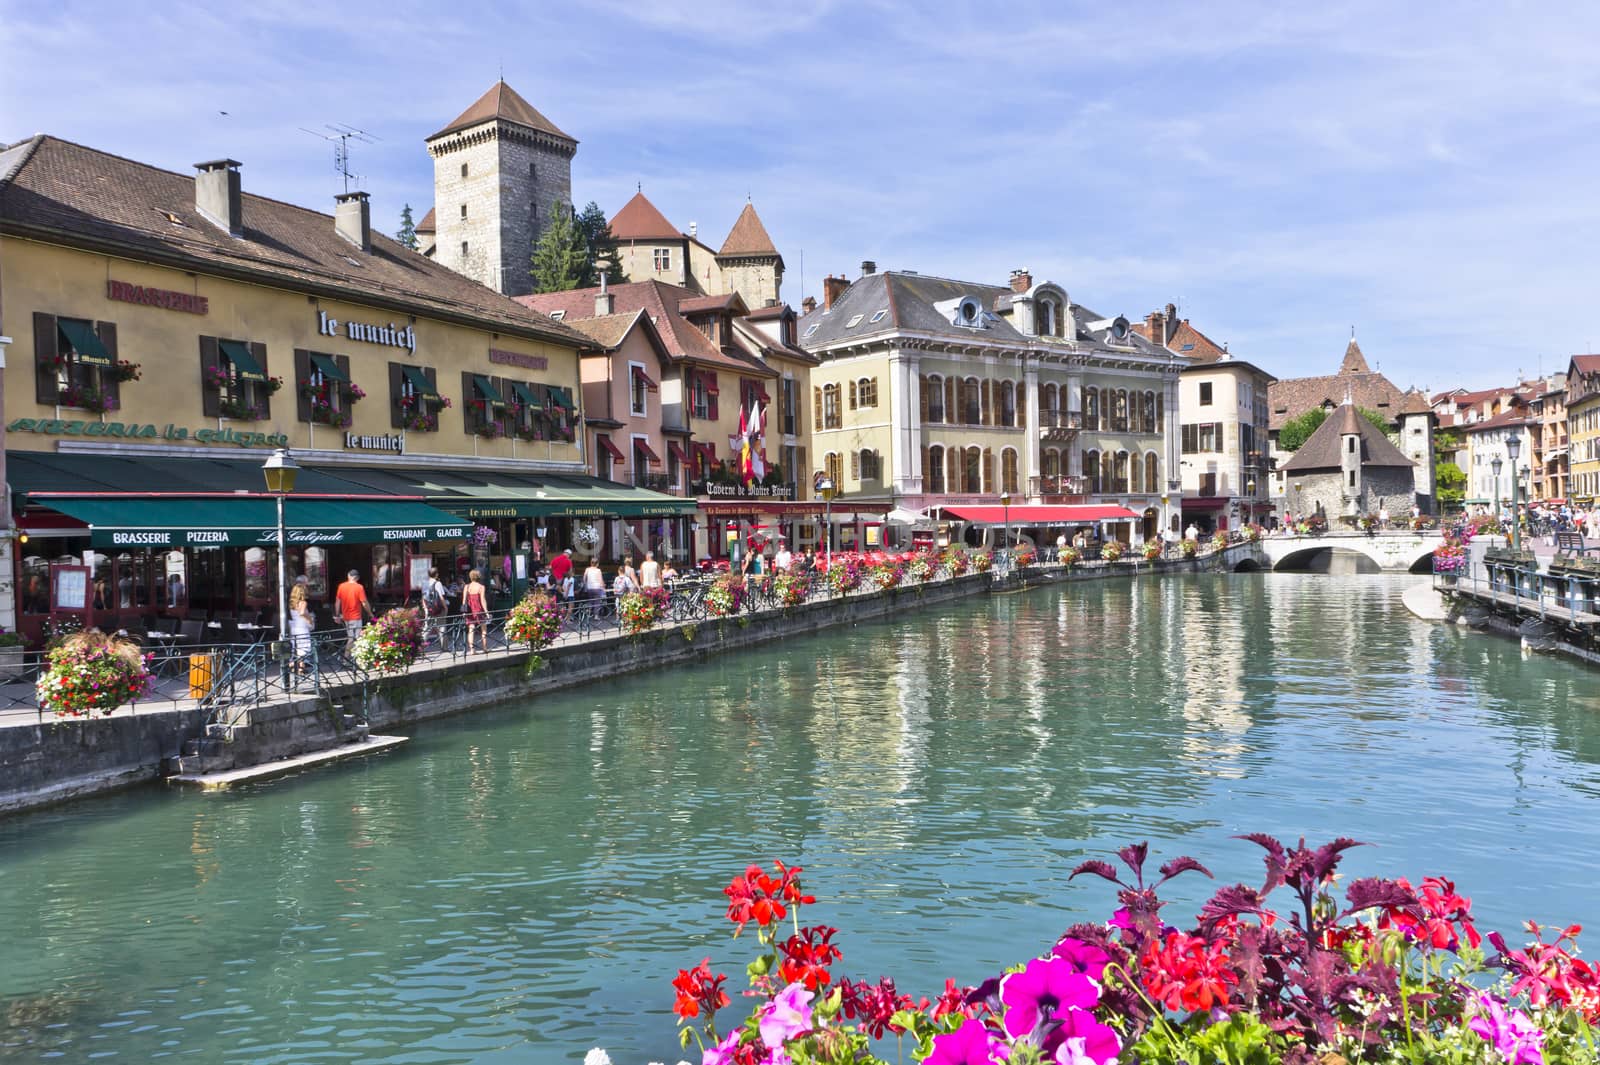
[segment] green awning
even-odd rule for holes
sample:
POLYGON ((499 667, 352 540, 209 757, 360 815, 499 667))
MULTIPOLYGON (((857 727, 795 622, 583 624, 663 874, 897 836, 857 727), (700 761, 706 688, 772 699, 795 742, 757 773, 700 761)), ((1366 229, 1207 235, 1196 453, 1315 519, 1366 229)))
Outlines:
MULTIPOLYGON (((275 500, 269 497, 211 498, 56 498, 47 496, 32 501, 80 521, 90 528, 91 545, 100 548, 166 548, 223 546, 272 546, 277 541, 275 500)), ((288 543, 299 546, 466 539, 471 533, 471 522, 420 502, 373 500, 298 500, 290 496, 284 504, 288 543)))
POLYGON ((551 401, 556 405, 569 411, 574 409, 571 401, 568 397, 565 389, 555 388, 550 388, 548 391, 551 401))
POLYGON ((313 368, 327 378, 331 380, 345 383, 349 383, 349 377, 341 370, 333 357, 324 354, 312 352, 310 356, 313 368))
POLYGON ((511 381, 511 389, 530 410, 542 411, 544 407, 543 401, 535 391, 535 387, 519 381, 511 381))
POLYGON ((409 365, 403 365, 402 370, 405 379, 411 384, 416 395, 431 399, 439 399, 439 394, 434 384, 430 382, 421 368, 409 365))
POLYGON ((250 351, 247 345, 237 341, 219 340, 218 345, 221 352, 228 360, 240 381, 265 382, 267 378, 265 373, 250 351))
POLYGON ((90 325, 84 322, 68 319, 57 319, 58 332, 61 338, 77 354, 79 363, 110 368, 113 364, 113 360, 90 325))
POLYGON ((499 405, 504 405, 504 400, 486 375, 473 374, 471 379, 481 398, 492 404, 499 405))

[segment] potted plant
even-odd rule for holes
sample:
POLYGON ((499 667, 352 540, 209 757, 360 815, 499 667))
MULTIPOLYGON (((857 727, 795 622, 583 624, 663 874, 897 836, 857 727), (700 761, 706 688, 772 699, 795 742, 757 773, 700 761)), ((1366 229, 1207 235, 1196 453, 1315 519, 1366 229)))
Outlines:
POLYGON ((136 644, 126 639, 108 636, 97 631, 87 631, 65 637, 47 652, 48 664, 37 681, 36 692, 39 706, 60 716, 90 716, 95 710, 108 715, 123 704, 133 702, 150 691, 154 679, 146 667, 147 659, 136 644))
POLYGON ((1100 554, 1102 560, 1109 563, 1115 563, 1123 557, 1123 546, 1119 541, 1111 540, 1103 544, 1100 554))

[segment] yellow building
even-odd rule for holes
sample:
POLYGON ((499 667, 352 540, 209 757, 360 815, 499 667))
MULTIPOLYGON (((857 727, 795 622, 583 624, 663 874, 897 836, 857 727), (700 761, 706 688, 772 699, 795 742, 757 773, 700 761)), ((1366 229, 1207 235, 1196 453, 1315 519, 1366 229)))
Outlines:
POLYGON ((483 565, 523 582, 542 551, 573 534, 568 520, 671 505, 655 493, 625 495, 585 477, 578 371, 588 339, 371 231, 366 194, 339 195, 333 216, 242 192, 239 162, 202 163, 192 178, 41 135, 0 152, 0 289, 13 346, 3 378, 8 489, 26 544, 15 564, 23 629, 68 612, 129 625, 159 614, 240 621, 276 603, 275 528, 259 529, 264 452, 286 447, 306 471, 289 506, 290 568, 311 578, 314 599, 324 598, 347 568, 358 570, 377 599, 404 599, 429 565, 483 565), (465 543, 474 523, 488 531, 465 543))
POLYGON ((1572 357, 1566 379, 1566 400, 1570 498, 1574 504, 1586 508, 1594 506, 1600 494, 1600 355, 1588 354, 1572 357))

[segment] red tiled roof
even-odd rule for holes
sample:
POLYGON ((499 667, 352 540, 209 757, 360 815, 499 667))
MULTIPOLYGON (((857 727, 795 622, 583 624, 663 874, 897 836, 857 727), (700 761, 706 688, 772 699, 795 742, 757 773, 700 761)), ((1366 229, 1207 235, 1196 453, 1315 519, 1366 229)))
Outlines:
POLYGON ((436 233, 435 208, 430 208, 419 223, 416 224, 415 230, 418 234, 427 233, 436 233))
POLYGON ((1572 356, 1572 364, 1579 373, 1589 373, 1600 372, 1600 354, 1583 354, 1572 356))
POLYGON ((694 296, 679 301, 680 313, 689 314, 707 311, 731 311, 742 314, 746 310, 738 293, 731 293, 723 295, 694 296))
POLYGON ((686 238, 639 190, 610 220, 610 227, 613 237, 619 241, 636 240, 681 240, 686 238))
POLYGON ((718 254, 724 256, 776 256, 778 252, 752 204, 747 202, 718 254))
POLYGON ((1370 374, 1372 371, 1353 335, 1349 342, 1339 370, 1339 374, 1370 374))
POLYGON ((1465 426, 1465 431, 1470 433, 1513 425, 1529 424, 1530 420, 1526 412, 1516 409, 1509 409, 1487 419, 1465 426))
MULTIPOLYGON (((1202 363, 1210 363, 1220 361, 1226 352, 1223 348, 1190 324, 1189 320, 1183 319, 1179 325, 1167 346, 1169 350, 1202 363), (1186 350, 1185 345, 1194 345, 1186 350)), ((1146 326, 1144 331, 1148 333, 1148 323, 1140 323, 1146 326)))
POLYGON ((558 137, 576 144, 576 139, 563 132, 502 80, 493 86, 451 123, 426 139, 430 141, 451 133, 494 120, 503 120, 558 137))

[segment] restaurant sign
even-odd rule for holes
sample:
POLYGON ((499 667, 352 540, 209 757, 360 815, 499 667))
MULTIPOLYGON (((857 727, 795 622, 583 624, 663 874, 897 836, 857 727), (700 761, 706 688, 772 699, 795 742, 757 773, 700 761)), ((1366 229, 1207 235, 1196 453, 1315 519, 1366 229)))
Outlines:
POLYGON ((240 431, 229 428, 220 429, 204 428, 192 429, 171 424, 160 427, 152 423, 131 423, 76 420, 21 418, 6 424, 7 432, 26 432, 57 436, 158 441, 205 444, 231 444, 241 447, 283 448, 290 444, 287 434, 240 431))
POLYGON ((152 288, 115 280, 107 280, 107 299, 156 307, 200 315, 208 314, 209 304, 208 297, 177 291, 152 288))
MULTIPOLYGON (((274 546, 277 542, 276 528, 186 529, 122 529, 95 527, 91 534, 91 545, 98 547, 169 547, 274 546)), ((421 526, 354 530, 335 528, 299 528, 286 530, 289 544, 304 546, 358 542, 378 542, 461 539, 468 533, 464 527, 443 527, 421 526)))
POLYGON ((795 486, 787 484, 773 485, 703 482, 693 486, 696 495, 703 495, 712 499, 740 500, 745 499, 768 500, 791 500, 795 498, 795 486))

